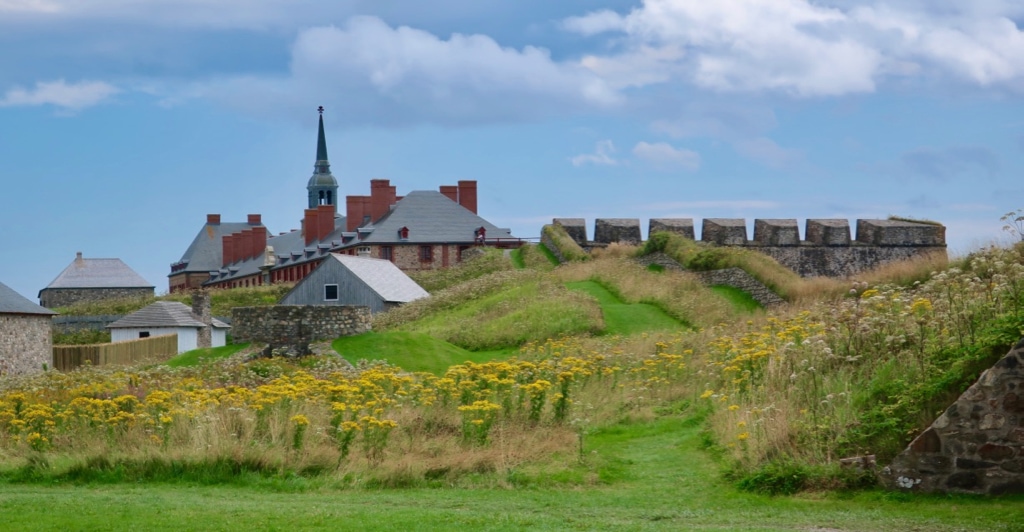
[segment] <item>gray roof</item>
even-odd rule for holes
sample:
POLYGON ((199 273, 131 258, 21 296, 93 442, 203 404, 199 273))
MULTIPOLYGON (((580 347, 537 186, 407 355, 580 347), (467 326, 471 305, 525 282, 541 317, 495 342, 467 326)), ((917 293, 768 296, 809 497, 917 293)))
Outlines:
POLYGON ((331 257, 339 262, 365 283, 385 301, 405 303, 430 296, 427 292, 389 260, 338 254, 331 254, 331 257))
MULTIPOLYGON (((345 229, 345 218, 335 216, 335 229, 320 241, 315 241, 306 246, 304 236, 300 230, 291 231, 280 235, 268 237, 267 246, 273 247, 277 262, 274 269, 321 259, 332 249, 341 246, 343 240, 341 234, 345 229)), ((243 278, 260 273, 260 267, 264 265, 265 257, 261 254, 249 259, 231 264, 225 267, 221 263, 221 246, 217 245, 217 265, 201 272, 219 272, 204 284, 213 284, 233 279, 243 278)), ((188 271, 193 271, 190 263, 188 271)))
MULTIPOLYGON (((190 307, 181 302, 169 301, 159 301, 124 317, 110 324, 107 328, 114 328, 185 327, 202 327, 205 325, 193 315, 190 307)), ((230 326, 214 318, 211 325, 216 328, 230 328, 230 326)))
POLYGON ((57 313, 36 304, 22 296, 6 285, 0 282, 0 314, 22 314, 55 315, 57 313))
POLYGON ((388 214, 374 224, 372 232, 363 239, 351 242, 348 246, 357 246, 363 244, 437 243, 473 243, 475 239, 475 230, 481 227, 486 228, 486 236, 488 240, 496 238, 514 238, 508 229, 499 228, 437 191, 413 191, 397 202, 388 214), (400 240, 397 231, 406 226, 409 230, 408 240, 400 240))
POLYGON ((91 259, 79 257, 72 261, 45 289, 76 288, 155 288, 148 282, 119 259, 91 259))
POLYGON ((222 237, 259 226, 246 223, 227 223, 211 224, 207 223, 200 230, 179 261, 179 263, 188 263, 182 271, 173 272, 169 275, 174 275, 184 272, 208 272, 218 270, 222 265, 223 259, 222 250, 223 246, 222 237))

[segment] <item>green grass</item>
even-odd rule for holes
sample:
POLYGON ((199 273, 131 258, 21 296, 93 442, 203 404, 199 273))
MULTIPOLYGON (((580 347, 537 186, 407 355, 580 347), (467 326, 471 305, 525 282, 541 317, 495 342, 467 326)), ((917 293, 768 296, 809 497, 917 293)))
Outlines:
POLYGON ((227 358, 248 347, 250 343, 243 343, 241 344, 232 344, 220 347, 212 348, 202 348, 189 351, 180 354, 168 360, 165 364, 171 367, 192 367, 215 360, 227 358))
POLYGON ((523 257, 523 248, 521 247, 510 252, 510 256, 513 266, 518 269, 524 269, 526 266, 525 261, 523 257))
POLYGON ((726 285, 716 285, 709 288, 715 293, 727 300, 738 310, 746 312, 752 312, 763 308, 763 306, 758 302, 747 292, 738 288, 726 285))
POLYGON ((583 530, 772 530, 945 531, 961 530, 1020 531, 1024 500, 1021 496, 993 499, 962 496, 917 496, 870 491, 844 495, 816 494, 772 497, 742 492, 719 479, 719 467, 700 447, 700 424, 684 417, 668 416, 654 422, 625 422, 595 431, 586 437, 582 464, 574 456, 562 456, 542 471, 511 469, 480 475, 475 485, 397 489, 361 488, 360 479, 242 475, 239 484, 208 486, 191 479, 143 484, 61 483, 53 485, 0 483, 0 508, 6 529, 17 530, 583 530))
POLYGON ((629 335, 649 331, 681 328, 683 325, 660 309, 652 305, 644 303, 625 303, 596 281, 582 281, 578 282, 567 283, 568 288, 586 293, 594 297, 598 302, 602 311, 605 323, 604 334, 621 335, 629 335))
POLYGON ((407 371, 433 373, 441 376, 449 367, 469 361, 480 363, 501 358, 508 358, 517 354, 518 350, 514 348, 486 351, 470 351, 422 333, 398 331, 372 332, 354 336, 339 338, 332 343, 332 348, 354 365, 360 360, 384 360, 407 371))
POLYGON ((537 249, 554 266, 558 266, 560 263, 557 258, 547 246, 543 243, 537 244, 537 249))

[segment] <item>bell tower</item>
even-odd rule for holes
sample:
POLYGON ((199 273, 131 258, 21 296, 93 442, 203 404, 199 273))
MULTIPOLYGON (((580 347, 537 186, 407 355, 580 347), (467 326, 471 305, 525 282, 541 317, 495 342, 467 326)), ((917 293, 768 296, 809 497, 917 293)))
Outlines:
POLYGON ((307 184, 308 196, 308 208, 314 209, 321 205, 330 205, 334 207, 335 214, 337 214, 338 191, 338 182, 331 173, 328 157, 324 130, 323 115, 324 109, 321 105, 318 109, 320 115, 316 158, 313 174, 307 184))

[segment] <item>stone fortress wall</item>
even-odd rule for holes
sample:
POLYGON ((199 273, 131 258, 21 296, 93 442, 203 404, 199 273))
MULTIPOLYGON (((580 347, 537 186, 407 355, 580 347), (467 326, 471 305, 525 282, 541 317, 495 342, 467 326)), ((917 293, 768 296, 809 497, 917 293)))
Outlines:
MULTIPOLYGON (((701 240, 719 245, 742 247, 764 253, 802 276, 809 277, 819 276, 840 277, 852 275, 886 263, 937 253, 946 254, 945 227, 938 224, 882 219, 856 219, 856 238, 852 236, 850 222, 844 219, 807 219, 802 241, 797 219, 754 219, 754 239, 748 239, 746 219, 707 218, 702 220, 701 240)), ((594 240, 588 240, 585 220, 581 218, 555 218, 554 223, 561 226, 581 247, 588 248, 615 243, 641 244, 642 240, 640 220, 616 218, 596 219, 594 229, 594 240)), ((649 222, 649 234, 664 230, 695 240, 694 220, 687 218, 652 218, 649 222)))

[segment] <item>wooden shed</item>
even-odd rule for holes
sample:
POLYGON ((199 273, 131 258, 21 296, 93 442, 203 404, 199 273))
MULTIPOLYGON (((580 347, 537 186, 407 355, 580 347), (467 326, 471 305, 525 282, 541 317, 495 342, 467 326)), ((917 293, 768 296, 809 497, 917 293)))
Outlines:
POLYGON ((385 311, 395 306, 429 296, 427 292, 389 260, 338 254, 332 254, 282 298, 280 305, 353 305, 368 306, 373 313, 385 311))

